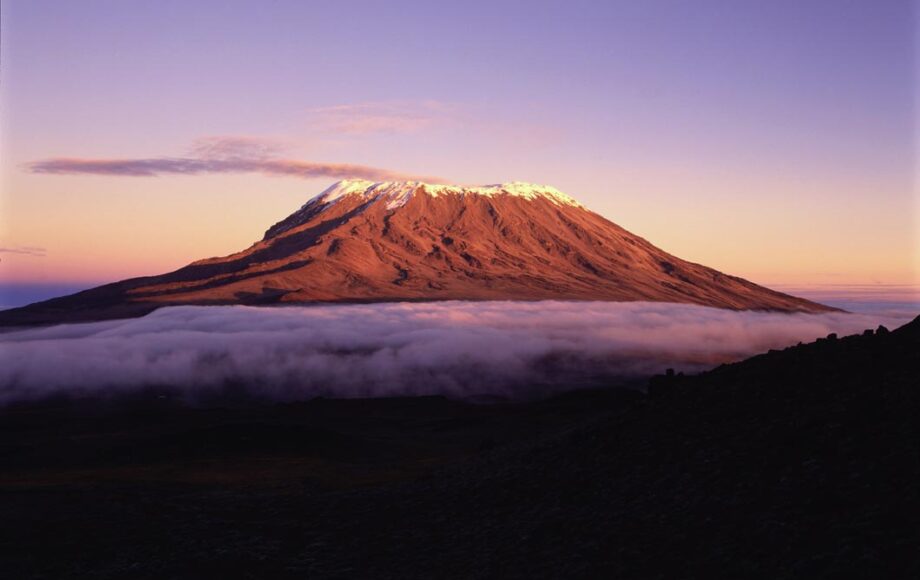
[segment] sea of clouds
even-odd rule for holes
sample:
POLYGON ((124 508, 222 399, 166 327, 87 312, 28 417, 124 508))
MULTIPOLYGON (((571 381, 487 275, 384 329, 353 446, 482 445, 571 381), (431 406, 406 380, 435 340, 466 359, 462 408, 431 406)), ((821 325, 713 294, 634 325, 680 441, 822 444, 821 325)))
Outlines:
POLYGON ((670 368, 690 373, 836 332, 843 335, 884 324, 893 329, 911 318, 906 314, 789 314, 726 310, 679 304, 539 301, 535 302, 449 302, 256 308, 240 306, 162 308, 142 318, 29 329, 0 334, 0 404, 64 394, 83 395, 117 394, 150 388, 171 390, 192 401, 232 389, 272 400, 297 400, 323 396, 346 397, 437 394, 459 398, 487 396, 526 398, 586 386, 641 383, 643 378, 670 368))

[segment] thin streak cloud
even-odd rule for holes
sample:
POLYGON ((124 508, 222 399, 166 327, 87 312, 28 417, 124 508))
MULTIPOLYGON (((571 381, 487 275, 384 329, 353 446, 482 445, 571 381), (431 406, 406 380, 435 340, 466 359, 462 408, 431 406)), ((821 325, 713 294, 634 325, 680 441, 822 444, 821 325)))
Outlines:
POLYGON ((254 140, 238 138, 213 138, 196 141, 191 156, 118 159, 66 157, 45 159, 26 164, 26 169, 32 173, 61 175, 79 174, 140 177, 154 177, 164 175, 192 175, 238 173, 258 173, 269 175, 308 178, 330 177, 338 179, 357 178, 375 181, 390 181, 413 180, 433 182, 443 182, 439 177, 410 174, 357 164, 316 162, 275 157, 279 149, 271 145, 254 140))
POLYGON ((31 246, 13 246, 11 247, 0 247, 0 253, 23 255, 37 257, 46 257, 46 249, 41 247, 31 246))

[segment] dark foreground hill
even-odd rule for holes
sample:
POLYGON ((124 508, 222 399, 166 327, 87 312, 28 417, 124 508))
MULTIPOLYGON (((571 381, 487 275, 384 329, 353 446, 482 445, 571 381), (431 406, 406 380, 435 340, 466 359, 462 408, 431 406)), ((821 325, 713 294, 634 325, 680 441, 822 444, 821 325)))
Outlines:
POLYGON ((753 578, 916 578, 920 574, 918 482, 920 478, 920 319, 896 331, 822 341, 767 354, 694 377, 657 377, 648 396, 632 391, 582 392, 527 405, 474 405, 434 398, 334 401, 278 406, 229 405, 190 410, 156 397, 132 401, 51 402, 0 411, 0 569, 9 578, 484 578, 488 577, 753 578))

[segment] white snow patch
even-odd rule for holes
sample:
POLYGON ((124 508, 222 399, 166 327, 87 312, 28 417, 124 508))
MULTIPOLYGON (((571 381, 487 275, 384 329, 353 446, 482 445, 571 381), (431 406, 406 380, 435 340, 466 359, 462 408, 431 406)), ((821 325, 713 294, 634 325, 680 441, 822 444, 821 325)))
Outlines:
POLYGON ((417 193, 423 193, 432 197, 438 197, 444 195, 480 195, 488 197, 507 195, 532 200, 543 198, 561 206, 584 207, 568 195, 553 187, 524 182, 513 182, 498 184, 475 186, 469 186, 434 184, 417 181, 385 182, 374 182, 356 179, 339 181, 312 199, 308 203, 320 202, 326 204, 331 204, 347 196, 359 196, 365 200, 376 199, 386 200, 388 210, 396 209, 405 205, 417 193))

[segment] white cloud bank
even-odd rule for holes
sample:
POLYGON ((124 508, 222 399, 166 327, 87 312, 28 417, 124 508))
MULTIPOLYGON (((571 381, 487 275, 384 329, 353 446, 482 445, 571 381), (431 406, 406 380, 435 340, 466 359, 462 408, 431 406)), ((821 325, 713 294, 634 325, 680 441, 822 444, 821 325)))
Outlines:
POLYGON ((174 388, 193 400, 233 385, 255 396, 283 400, 306 399, 321 395, 342 397, 435 394, 457 397, 480 395, 524 397, 595 384, 611 384, 673 369, 695 371, 836 332, 842 335, 885 324, 892 329, 909 318, 837 313, 815 315, 730 311, 696 306, 655 303, 547 302, 453 302, 262 308, 237 306, 164 308, 140 319, 65 325, 0 334, 0 404, 52 395, 126 392, 147 387, 174 388))

